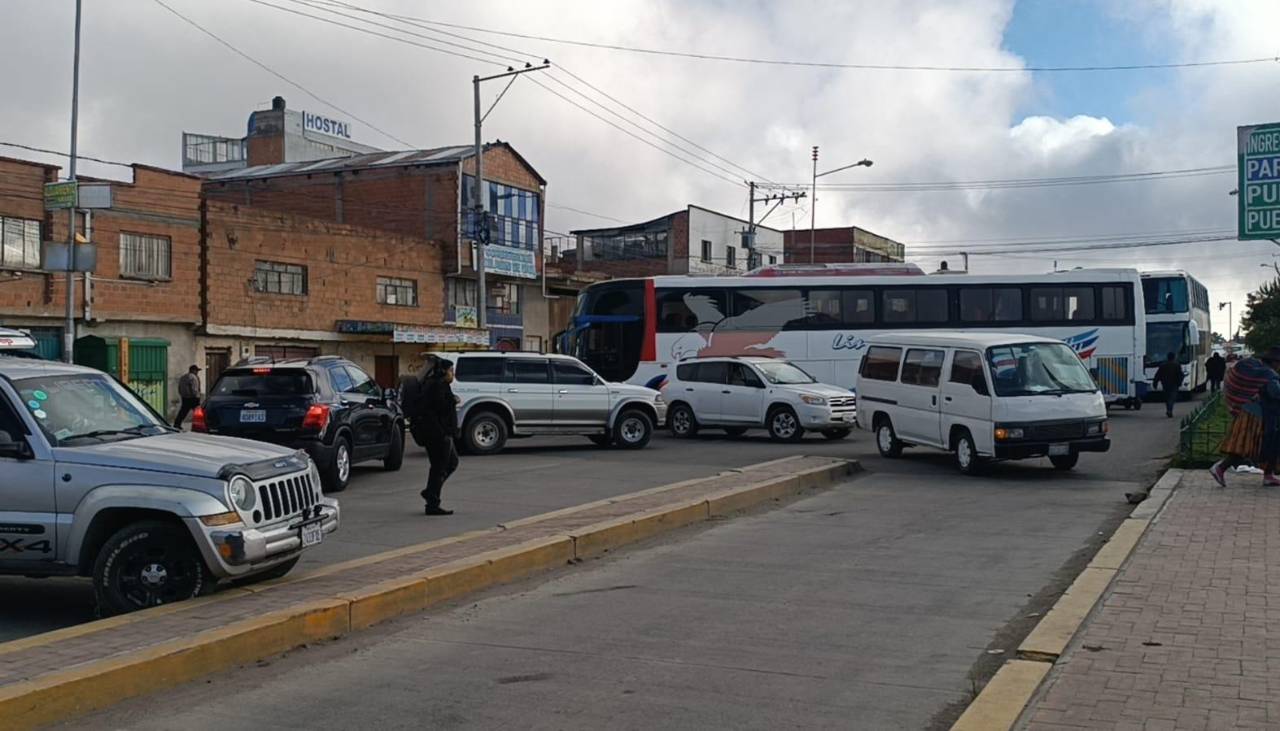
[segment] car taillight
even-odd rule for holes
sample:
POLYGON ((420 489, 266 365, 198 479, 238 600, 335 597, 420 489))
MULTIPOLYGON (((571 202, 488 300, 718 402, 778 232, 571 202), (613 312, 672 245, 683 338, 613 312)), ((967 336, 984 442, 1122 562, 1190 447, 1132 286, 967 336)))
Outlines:
POLYGON ((208 430, 205 410, 201 406, 196 406, 192 413, 191 430, 194 432, 207 432, 208 430))
POLYGON ((301 428, 305 431, 310 431, 323 432, 327 426, 330 416, 330 408, 326 405, 312 405, 305 414, 301 428))
POLYGON ((253 368, 252 373, 256 375, 266 375, 271 373, 272 369, 269 367, 262 367, 258 368, 253 368))

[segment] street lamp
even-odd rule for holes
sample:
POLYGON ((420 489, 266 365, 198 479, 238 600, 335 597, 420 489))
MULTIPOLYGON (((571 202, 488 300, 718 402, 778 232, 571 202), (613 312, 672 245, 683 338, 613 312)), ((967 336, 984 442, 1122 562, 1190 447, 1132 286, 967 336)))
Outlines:
POLYGON ((543 64, 535 67, 528 63, 521 69, 508 68, 506 72, 485 77, 473 76, 474 99, 475 137, 474 149, 475 161, 475 180, 473 204, 475 213, 473 236, 475 237, 478 302, 477 324, 482 331, 487 326, 487 295, 484 258, 489 229, 488 213, 487 209, 488 197, 484 192, 482 134, 482 123, 493 110, 519 74, 550 68, 550 62, 544 59, 543 64), (482 82, 508 77, 512 79, 486 112, 481 115, 480 86, 482 82))
POLYGON ((871 167, 874 163, 868 159, 863 159, 857 162, 820 173, 817 170, 819 146, 813 146, 812 151, 813 170, 811 200, 811 221, 810 254, 811 264, 815 263, 816 203, 816 182, 817 178, 856 167, 871 167))
POLYGON ((1218 303, 1218 308, 1220 312, 1225 306, 1228 311, 1228 325, 1226 338, 1229 342, 1234 340, 1234 336, 1232 328, 1233 322, 1233 310, 1232 301, 1218 303))

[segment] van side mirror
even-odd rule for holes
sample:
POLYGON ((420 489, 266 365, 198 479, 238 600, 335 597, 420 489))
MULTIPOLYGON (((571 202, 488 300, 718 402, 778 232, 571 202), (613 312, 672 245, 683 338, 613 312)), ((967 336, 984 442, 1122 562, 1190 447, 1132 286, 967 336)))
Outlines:
POLYGON ((981 373, 975 373, 971 380, 970 385, 977 394, 984 396, 989 396, 989 391, 985 379, 981 373))
POLYGON ((32 453, 30 447, 25 440, 21 441, 15 441, 10 433, 0 429, 0 458, 7 458, 23 460, 32 458, 32 453))

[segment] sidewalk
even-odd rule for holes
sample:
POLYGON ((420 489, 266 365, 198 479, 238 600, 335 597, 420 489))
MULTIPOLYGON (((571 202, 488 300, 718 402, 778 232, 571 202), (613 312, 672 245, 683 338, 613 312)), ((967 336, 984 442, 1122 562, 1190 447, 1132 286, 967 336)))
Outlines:
POLYGON ((1113 583, 1103 601, 1045 681, 1044 687, 1025 711, 1021 728, 1036 731, 1071 729, 1159 730, 1261 728, 1280 728, 1280 489, 1262 489, 1259 475, 1231 475, 1226 490, 1217 487, 1204 470, 1189 471, 1113 583))

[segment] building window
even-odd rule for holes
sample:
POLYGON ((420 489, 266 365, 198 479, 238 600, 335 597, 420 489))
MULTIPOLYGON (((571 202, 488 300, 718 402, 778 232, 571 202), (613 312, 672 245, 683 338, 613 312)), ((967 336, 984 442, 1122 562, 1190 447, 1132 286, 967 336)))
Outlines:
POLYGON ((0 268, 39 269, 41 262, 41 249, 40 222, 36 220, 4 217, 0 217, 0 268))
POLYGON ((701 240, 701 261, 705 263, 712 263, 712 242, 708 240, 701 240))
POLYGON ((497 314, 516 315, 520 314, 520 285, 513 283, 500 283, 489 288, 488 307, 489 311, 497 314))
POLYGON ((416 280, 383 277, 379 276, 376 283, 378 303, 382 304, 404 306, 418 306, 418 301, 416 280))
POLYGON ((777 259, 776 255, 769 255, 768 258, 768 263, 771 265, 776 265, 777 263, 777 259))
POLYGON ((254 291, 262 293, 297 295, 306 295, 308 291, 307 268, 301 265, 258 260, 256 264, 253 282, 254 291))
POLYGON ((463 306, 473 307, 477 305, 477 282, 474 280, 451 278, 447 280, 447 304, 454 307, 463 306))
POLYGON ((736 268, 736 250, 731 246, 726 248, 726 266, 731 269, 736 268))
POLYGON ((122 277, 129 278, 153 280, 167 280, 172 278, 171 243, 169 237, 129 233, 120 233, 120 273, 122 277))

